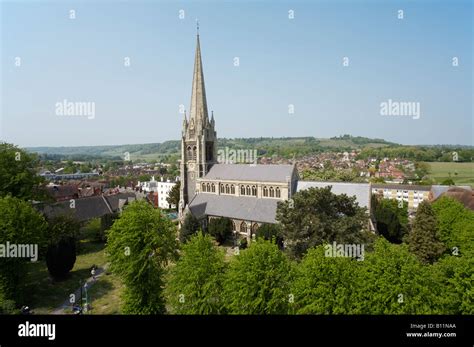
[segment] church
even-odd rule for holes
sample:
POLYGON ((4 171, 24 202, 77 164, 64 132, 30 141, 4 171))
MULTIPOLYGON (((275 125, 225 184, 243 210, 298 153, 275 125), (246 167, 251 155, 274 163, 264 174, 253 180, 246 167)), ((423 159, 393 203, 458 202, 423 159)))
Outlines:
POLYGON ((355 195, 360 205, 367 207, 370 202, 370 188, 368 184, 347 184, 319 182, 307 182, 299 181, 295 165, 269 165, 221 163, 217 160, 217 136, 214 115, 209 120, 200 45, 200 41, 198 32, 194 64, 194 72, 192 86, 191 101, 188 120, 185 112, 182 128, 181 146, 180 177, 181 184, 180 189, 179 216, 182 223, 186 214, 190 213, 200 220, 204 227, 211 218, 222 217, 227 217, 233 221, 233 232, 250 240, 262 223, 276 223, 277 202, 290 199, 299 189, 306 189, 313 186, 318 187, 330 185, 343 193, 347 190, 355 195))

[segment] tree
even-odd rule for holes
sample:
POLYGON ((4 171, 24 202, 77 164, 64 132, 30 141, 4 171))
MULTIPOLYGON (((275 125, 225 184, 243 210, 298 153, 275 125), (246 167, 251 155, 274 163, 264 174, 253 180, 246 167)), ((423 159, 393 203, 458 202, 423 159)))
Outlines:
POLYGON ((331 192, 331 186, 323 188, 310 188, 294 194, 291 200, 278 203, 276 218, 281 224, 282 234, 285 244, 285 248, 291 257, 300 258, 308 249, 324 243, 330 243, 334 241, 338 243, 363 243, 368 241, 369 237, 365 229, 368 223, 368 217, 366 213, 366 209, 359 206, 354 197, 349 197, 345 194, 336 195, 331 192))
POLYGON ((260 239, 254 242, 251 242, 249 248, 242 251, 232 259, 230 266, 226 274, 224 284, 224 299, 228 312, 232 314, 284 314, 288 312, 288 307, 291 296, 290 288, 292 275, 292 268, 291 264, 284 254, 279 250, 277 246, 269 241, 260 239))
POLYGON ((474 256, 474 211, 466 208, 463 204, 451 197, 442 196, 431 205, 436 217, 438 224, 439 237, 451 254, 462 256, 474 256))
POLYGON ((465 256, 458 256, 446 255, 432 266, 432 270, 441 290, 438 294, 437 297, 442 307, 442 314, 474 314, 474 296, 472 295, 474 276, 473 278, 474 258, 465 256))
POLYGON ((422 180, 430 173, 431 169, 430 165, 428 163, 417 161, 419 162, 415 162, 415 174, 418 179, 422 180))
POLYGON ((180 181, 178 181, 171 189, 167 198, 167 200, 168 204, 173 205, 175 206, 176 210, 178 210, 180 197, 180 181))
POLYGON ((183 247, 180 257, 175 266, 171 268, 165 290, 167 299, 167 303, 170 308, 171 313, 180 314, 218 314, 223 313, 223 305, 221 297, 223 283, 223 277, 226 267, 224 259, 224 252, 214 245, 212 238, 200 232, 191 238, 183 247))
POLYGON ((46 263, 50 274, 53 278, 57 279, 64 279, 73 267, 76 260, 76 242, 74 238, 63 238, 54 244, 49 247, 46 256, 46 263))
POLYGON ((419 204, 411 232, 407 235, 407 241, 410 251, 418 257, 423 263, 432 263, 438 259, 440 255, 444 252, 445 248, 444 246, 437 236, 437 222, 436 217, 430 205, 427 201, 424 201, 419 204))
POLYGON ((69 272, 74 266, 76 259, 76 238, 79 233, 80 225, 76 220, 69 216, 58 216, 48 220, 48 238, 50 243, 46 255, 46 262, 50 275, 56 279, 61 279, 66 277, 69 272))
POLYGON ((0 252, 2 255, 0 262, 0 306, 6 303, 8 307, 13 307, 15 302, 20 302, 24 299, 21 284, 25 276, 25 263, 32 261, 36 261, 43 252, 45 248, 47 240, 47 224, 45 220, 29 203, 10 196, 0 198, 0 252), (7 257, 7 248, 10 245, 30 245, 34 248, 29 247, 30 251, 35 250, 41 254, 29 254, 31 258, 23 257, 7 257))
POLYGON ((229 239, 232 234, 233 225, 232 221, 228 218, 223 217, 221 218, 214 218, 210 219, 208 226, 208 232, 221 246, 225 241, 229 239))
POLYGON ((273 224, 263 223, 258 229, 256 233, 256 238, 262 238, 265 240, 271 241, 277 244, 280 249, 283 249, 283 239, 281 236, 281 232, 280 228, 278 224, 273 224))
POLYGON ((102 216, 100 220, 100 228, 95 237, 96 241, 102 242, 106 241, 107 233, 107 232, 111 227, 116 219, 120 217, 118 213, 113 213, 115 214, 107 214, 102 216))
POLYGON ((374 212, 374 216, 376 223, 377 232, 392 243, 402 243, 403 238, 408 230, 408 204, 394 200, 379 198, 374 195, 372 197, 372 208, 374 212))
POLYGON ((350 258, 334 257, 327 257, 325 253, 325 247, 321 245, 315 248, 309 250, 297 267, 291 291, 294 297, 294 311, 298 314, 349 314, 352 310, 351 295, 359 284, 354 279, 354 274, 363 263, 350 258))
POLYGON ((142 182, 146 182, 151 181, 151 177, 152 178, 150 174, 143 174, 138 176, 138 180, 142 182))
POLYGON ((44 198, 45 194, 39 190, 40 185, 43 181, 42 177, 38 176, 35 171, 35 168, 38 162, 37 157, 22 150, 12 144, 4 143, 0 143, 0 197, 11 195, 26 200, 30 200, 34 198, 44 198))
POLYGON ((197 218, 192 215, 191 213, 187 213, 184 220, 183 224, 179 232, 179 240, 181 243, 185 243, 192 235, 195 235, 200 228, 200 224, 197 218))
POLYGON ((135 201, 127 206, 108 232, 106 249, 111 265, 111 270, 120 276, 125 286, 123 297, 123 313, 128 314, 157 314, 165 312, 165 304, 162 291, 164 270, 171 260, 176 259, 177 253, 176 231, 173 223, 158 210, 154 209, 151 205, 144 201, 135 201))
POLYGON ((450 178, 446 179, 441 182, 441 185, 449 185, 447 186, 455 185, 455 182, 450 178))
POLYGON ((417 258, 409 252, 407 245, 403 244, 399 245, 391 244, 382 237, 375 242, 374 251, 367 253, 353 274, 353 280, 356 284, 351 298, 352 314, 436 314, 441 313, 438 299, 439 287, 430 272, 430 266, 421 264, 417 258))

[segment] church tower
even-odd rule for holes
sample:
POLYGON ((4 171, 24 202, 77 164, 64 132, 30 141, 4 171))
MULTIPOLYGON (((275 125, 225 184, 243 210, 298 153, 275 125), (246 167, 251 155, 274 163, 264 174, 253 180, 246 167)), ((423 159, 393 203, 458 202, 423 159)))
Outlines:
POLYGON ((199 27, 198 27, 196 51, 195 57, 189 120, 184 113, 181 143, 180 183, 181 182, 180 192, 179 213, 181 218, 184 217, 184 211, 187 206, 194 196, 196 191, 196 179, 205 176, 209 170, 216 161, 217 147, 216 149, 217 137, 215 129, 214 115, 209 121, 201 55, 199 33, 199 27))

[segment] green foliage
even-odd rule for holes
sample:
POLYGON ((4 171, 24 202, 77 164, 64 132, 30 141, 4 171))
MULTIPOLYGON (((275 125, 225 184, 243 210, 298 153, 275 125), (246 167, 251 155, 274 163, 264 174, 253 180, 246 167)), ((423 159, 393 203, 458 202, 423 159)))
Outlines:
POLYGON ((280 249, 283 249, 283 239, 281 236, 281 229, 279 225, 277 224, 273 224, 263 223, 258 229, 256 233, 256 238, 262 238, 266 240, 271 241, 275 243, 279 246, 280 249))
MULTIPOLYGON (((28 203, 17 198, 7 196, 0 199, 0 245, 6 247, 7 243, 19 245, 21 244, 34 245, 38 245, 38 250, 41 252, 45 249, 47 241, 47 224, 44 218, 28 203)), ((0 262, 0 306, 6 305, 5 311, 8 311, 14 303, 22 300, 23 295, 20 284, 24 277, 24 264, 32 259, 26 258, 1 257, 0 262)))
POLYGON ((80 228, 80 223, 76 221, 73 217, 66 215, 61 215, 48 219, 48 240, 50 245, 57 243, 63 239, 67 238, 67 239, 71 238, 75 239, 78 237, 80 228))
POLYGON ((365 230, 368 220, 365 208, 359 207, 354 197, 333 194, 330 186, 323 188, 310 188, 299 192, 292 196, 292 201, 279 202, 276 215, 276 219, 281 223, 282 233, 286 248, 290 256, 294 258, 300 258, 308 249, 324 243, 331 243, 335 241, 339 243, 368 243, 368 236, 365 230))
POLYGON ((101 231, 101 218, 94 218, 87 221, 81 230, 80 238, 83 239, 97 241, 99 240, 101 231))
POLYGON ((380 184, 386 183, 385 179, 382 177, 373 177, 369 179, 370 182, 375 184, 382 183, 380 184))
POLYGON ((146 182, 151 180, 151 175, 149 174, 142 174, 144 175, 139 175, 137 179, 141 182, 146 182))
POLYGON ((233 225, 232 221, 228 218, 222 217, 224 218, 214 218, 210 219, 207 230, 210 235, 215 238, 216 241, 221 245, 232 236, 232 231, 233 225))
POLYGON ((444 180, 441 183, 441 185, 449 185, 447 186, 455 185, 455 181, 454 183, 453 179, 449 178, 444 180))
POLYGON ((430 165, 428 163, 422 162, 415 162, 415 172, 416 178, 420 179, 421 180, 423 179, 430 173, 431 169, 430 165))
POLYGON ((467 161, 472 162, 472 158, 474 158, 474 149, 470 148, 447 146, 433 146, 429 147, 425 146, 406 146, 396 145, 394 146, 373 148, 367 146, 358 154, 358 159, 377 158, 391 158, 408 159, 418 161, 426 161, 430 162, 443 161, 453 161, 453 151, 458 153, 458 161, 467 161))
POLYGON ((26 200, 30 200, 35 198, 44 197, 44 193, 40 192, 39 187, 43 180, 40 176, 36 175, 35 168, 37 163, 37 159, 35 156, 28 153, 11 144, 5 143, 0 143, 0 197, 11 195, 26 200))
POLYGON ((406 244, 396 245, 392 244, 380 237, 376 242, 374 252, 368 252, 360 265, 354 273, 354 280, 356 284, 356 290, 352 296, 352 313, 357 314, 433 314, 440 313, 437 291, 438 285, 430 274, 430 266, 422 265, 414 255, 409 252, 406 244))
POLYGON ((72 268, 73 268, 76 260, 76 242, 74 238, 69 237, 64 237, 56 243, 49 246, 46 256, 46 262, 48 270, 52 277, 56 279, 64 279, 72 268))
POLYGON ((240 252, 240 254, 234 257, 226 274, 224 284, 224 299, 228 312, 232 314, 284 314, 288 312, 288 308, 290 296, 290 288, 292 272, 292 265, 282 252, 278 248, 274 243, 260 239, 251 243, 249 248, 240 252))
POLYGON ((443 196, 438 199, 432 204, 432 208, 436 216, 438 223, 438 230, 440 239, 446 246, 450 253, 459 253, 462 257, 463 255, 474 257, 474 211, 468 209, 463 206, 463 204, 453 198, 443 196))
POLYGON ((127 206, 108 232, 106 249, 111 263, 111 270, 121 278, 125 286, 123 297, 123 312, 127 314, 159 314, 165 311, 164 301, 162 293, 164 269, 170 261, 176 258, 177 252, 176 232, 175 227, 171 221, 145 201, 135 201, 127 206))
POLYGON ((437 222, 435 214, 428 201, 423 201, 418 207, 412 229, 406 238, 410 251, 418 257, 423 263, 432 263, 438 259, 440 255, 444 252, 445 248, 443 244, 439 239, 437 235, 437 222))
POLYGON ((474 258, 465 256, 464 257, 456 256, 445 256, 432 266, 433 275, 439 284, 440 291, 437 297, 442 307, 442 314, 474 314, 474 293, 473 289, 474 279, 474 258))
POLYGON ((185 217, 183 224, 179 232, 179 240, 181 243, 185 243, 191 236, 195 235, 200 228, 200 224, 197 218, 195 217, 190 213, 188 213, 185 217))
POLYGON ((372 195, 372 207, 376 224, 377 232, 392 243, 402 243, 403 238, 408 230, 408 204, 403 201, 401 207, 398 201, 380 198, 372 195))
POLYGON ((167 198, 167 200, 168 204, 176 206, 176 210, 178 210, 180 197, 180 181, 178 181, 171 189, 167 198))
POLYGON ((102 242, 107 240, 107 232, 112 226, 114 222, 118 217, 119 219, 119 215, 120 214, 117 213, 113 214, 107 214, 101 217, 100 222, 100 229, 96 235, 96 241, 102 242))
POLYGON ((223 313, 223 305, 221 296, 223 284, 223 277, 226 267, 224 260, 224 252, 214 245, 213 239, 208 235, 203 235, 200 231, 197 235, 192 237, 183 247, 180 257, 175 266, 171 268, 166 287, 166 291, 167 302, 170 309, 171 313, 182 314, 218 314, 223 313))
MULTIPOLYGON (((355 169, 335 169, 331 167, 326 167, 325 163, 325 168, 320 170, 316 169, 305 169, 301 174, 302 179, 307 180, 323 181, 344 182, 364 182, 364 178, 360 176, 360 172, 355 169)), ((330 162, 327 163, 330 164, 330 162)))
POLYGON ((49 244, 46 256, 46 263, 50 274, 56 279, 61 279, 66 277, 66 276, 73 267, 76 260, 76 239, 79 233, 80 225, 76 220, 69 216, 58 216, 48 220, 48 236, 49 244))
POLYGON ((294 281, 292 285, 291 292, 294 296, 294 312, 298 314, 350 314, 352 310, 351 294, 356 291, 359 284, 354 279, 354 273, 357 272, 362 262, 347 258, 339 257, 337 258, 325 256, 325 247, 321 245, 315 248, 309 250, 297 268, 294 281))

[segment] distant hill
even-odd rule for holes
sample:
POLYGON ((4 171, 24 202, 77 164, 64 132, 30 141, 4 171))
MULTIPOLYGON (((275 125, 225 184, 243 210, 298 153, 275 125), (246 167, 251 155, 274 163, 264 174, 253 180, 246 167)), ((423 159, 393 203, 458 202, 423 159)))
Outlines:
MULTIPOLYGON (((300 156, 316 152, 321 152, 331 150, 348 150, 366 148, 377 148, 398 145, 379 139, 372 139, 361 137, 354 137, 347 135, 339 137, 335 137, 328 139, 309 137, 295 137, 273 138, 268 137, 252 138, 238 138, 232 139, 220 138, 218 141, 218 148, 228 147, 232 149, 257 149, 259 155, 270 156, 274 154, 285 157, 300 156)), ((161 143, 119 145, 97 146, 59 147, 28 147, 26 150, 46 156, 46 157, 76 160, 82 160, 103 158, 110 159, 122 159, 127 152, 132 160, 158 160, 178 156, 180 152, 180 141, 174 140, 161 143)))
POLYGON ((97 159, 101 158, 108 159, 123 159, 127 152, 129 153, 132 160, 143 159, 159 159, 164 156, 177 155, 179 152, 180 141, 167 141, 162 143, 140 144, 111 145, 101 146, 45 147, 29 147, 25 150, 50 157, 75 160, 88 159, 97 159))

